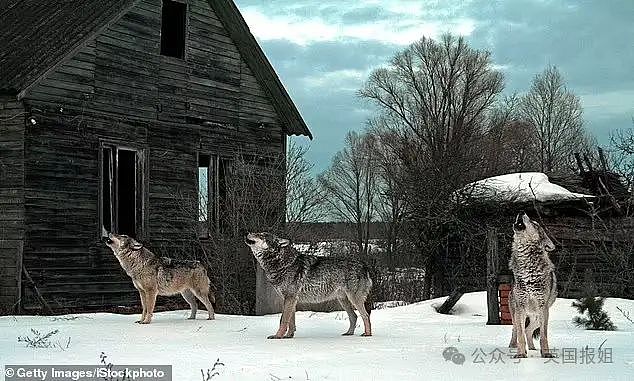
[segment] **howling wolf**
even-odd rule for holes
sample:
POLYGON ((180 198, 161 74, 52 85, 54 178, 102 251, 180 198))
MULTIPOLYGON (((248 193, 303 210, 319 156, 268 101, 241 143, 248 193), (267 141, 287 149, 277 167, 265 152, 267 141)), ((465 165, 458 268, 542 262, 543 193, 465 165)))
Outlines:
POLYGON ((208 319, 214 319, 214 310, 212 304, 215 300, 214 295, 210 291, 210 283, 205 269, 199 261, 177 260, 166 257, 158 257, 134 239, 125 235, 109 234, 103 239, 107 246, 111 249, 125 271, 130 276, 135 287, 139 291, 143 310, 141 318, 137 323, 148 325, 151 321, 157 295, 172 295, 180 293, 191 307, 191 314, 189 319, 195 319, 197 310, 197 298, 204 304, 208 312, 208 319))
POLYGON ((517 217, 513 225, 514 235, 512 246, 512 253, 509 266, 514 275, 514 282, 509 297, 509 306, 513 323, 512 337, 509 346, 518 348, 515 357, 527 357, 526 350, 526 341, 530 349, 535 349, 533 342, 533 334, 539 329, 541 356, 546 357, 554 357, 549 351, 548 340, 548 328, 549 308, 555 302, 557 295, 557 285, 554 266, 549 257, 549 253, 555 249, 555 245, 549 238, 542 227, 522 212, 517 217))
POLYGON ((357 318, 354 308, 358 310, 363 320, 365 330, 361 336, 371 336, 372 332, 369 313, 364 306, 372 285, 368 268, 358 260, 347 258, 325 257, 303 254, 294 249, 288 240, 279 238, 269 233, 248 233, 245 239, 246 244, 251 248, 253 254, 263 269, 267 277, 273 286, 284 299, 282 314, 278 331, 267 338, 271 339, 292 338, 296 330, 295 319, 296 306, 298 302, 317 303, 337 299, 349 316, 349 329, 342 335, 353 335, 356 325, 357 318))

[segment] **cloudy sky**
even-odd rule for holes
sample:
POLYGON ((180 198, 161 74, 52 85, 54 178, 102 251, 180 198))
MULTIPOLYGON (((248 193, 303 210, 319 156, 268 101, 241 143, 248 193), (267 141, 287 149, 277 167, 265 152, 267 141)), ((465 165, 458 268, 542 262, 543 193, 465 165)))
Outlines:
POLYGON ((533 76, 550 64, 556 65, 566 78, 569 87, 581 97, 586 126, 603 145, 608 142, 611 129, 632 127, 634 112, 634 0, 415 0, 236 0, 237 5, 312 131, 315 138, 310 144, 310 158, 316 165, 316 172, 325 169, 334 153, 341 148, 346 131, 363 129, 367 119, 373 112, 372 107, 354 95, 373 69, 385 63, 398 51, 423 36, 436 38, 445 32, 464 35, 473 47, 491 51, 495 65, 505 73, 506 93, 522 92, 527 89, 533 76))

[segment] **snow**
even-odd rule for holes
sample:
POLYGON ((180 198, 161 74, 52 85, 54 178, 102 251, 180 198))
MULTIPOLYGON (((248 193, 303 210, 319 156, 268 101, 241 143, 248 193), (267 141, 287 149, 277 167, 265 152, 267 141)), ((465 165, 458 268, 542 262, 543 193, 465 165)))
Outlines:
MULTIPOLYGON (((348 240, 336 239, 316 242, 314 243, 305 243, 301 242, 293 244, 293 247, 301 253, 322 256, 328 256, 334 253, 338 254, 351 252, 356 250, 356 246, 354 242, 348 240)), ((369 240, 368 247, 370 253, 380 253, 386 250, 380 246, 379 240, 369 240)))
POLYGON ((552 348, 576 348, 580 356, 581 349, 587 346, 598 352, 599 345, 612 350, 612 362, 599 364, 562 364, 563 357, 556 359, 559 363, 545 363, 537 351, 529 351, 529 358, 516 363, 506 355, 502 359, 504 363, 488 363, 494 356, 484 357, 480 353, 496 353, 497 348, 507 354, 511 326, 486 326, 486 292, 464 294, 455 309, 455 315, 439 315, 432 307, 441 303, 444 298, 397 307, 374 310, 372 314, 374 336, 369 338, 357 336, 341 337, 348 324, 343 312, 323 313, 299 312, 297 318, 298 329, 296 338, 288 340, 266 340, 266 336, 275 331, 279 316, 240 316, 218 315, 215 321, 203 320, 199 311, 199 320, 186 320, 187 311, 157 313, 151 325, 139 325, 134 323, 138 316, 97 313, 62 317, 10 316, 0 318, 0 361, 4 364, 98 364, 100 353, 104 352, 112 364, 172 364, 175 380, 201 380, 200 370, 210 368, 218 358, 223 364, 214 380, 407 380, 422 379, 507 380, 511 379, 550 380, 634 380, 634 325, 616 310, 617 306, 634 313, 634 300, 606 299, 605 308, 620 330, 614 332, 588 331, 575 327, 570 320, 576 313, 567 299, 559 299, 551 309, 550 342, 552 348), (50 339, 64 347, 71 337, 68 349, 52 348, 34 349, 17 342, 17 337, 31 335, 31 328, 44 333, 57 329, 59 333, 50 339), (445 360, 442 355, 447 347, 455 347, 467 360, 461 365, 445 360))
POLYGON ((537 172, 524 172, 520 173, 514 173, 492 177, 477 181, 469 184, 462 189, 459 193, 463 197, 500 202, 530 202, 535 201, 542 202, 581 199, 593 199, 595 196, 571 192, 565 188, 549 182, 547 175, 537 172))

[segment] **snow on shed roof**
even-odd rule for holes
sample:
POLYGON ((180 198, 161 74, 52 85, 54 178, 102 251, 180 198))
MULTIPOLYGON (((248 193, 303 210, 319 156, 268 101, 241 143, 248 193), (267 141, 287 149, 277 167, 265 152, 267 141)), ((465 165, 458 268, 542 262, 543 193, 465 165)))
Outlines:
POLYGON ((583 199, 594 199, 596 196, 572 192, 561 186, 551 183, 546 174, 538 172, 520 172, 491 177, 468 184, 457 193, 462 197, 473 199, 480 201, 490 201, 503 203, 538 202, 561 201, 583 199))

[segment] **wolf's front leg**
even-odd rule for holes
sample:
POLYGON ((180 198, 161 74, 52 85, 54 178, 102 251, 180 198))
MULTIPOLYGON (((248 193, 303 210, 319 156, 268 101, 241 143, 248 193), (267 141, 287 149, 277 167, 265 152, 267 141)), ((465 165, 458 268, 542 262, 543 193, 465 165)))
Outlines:
POLYGON ((296 314, 296 312, 294 308, 292 312, 291 311, 291 316, 288 329, 286 335, 285 334, 284 338, 293 338, 296 330, 295 318, 296 314))
POLYGON ((145 295, 146 293, 146 314, 144 320, 141 321, 140 324, 147 324, 151 323, 151 321, 153 314, 153 310, 155 306, 156 299, 158 294, 157 290, 146 290, 145 295))
POLYGON ((517 358, 527 358, 526 345, 526 338, 524 332, 524 328, 526 316, 522 312, 524 311, 514 311, 514 314, 512 315, 513 329, 517 339, 517 353, 512 357, 517 358))
POLYGON ((144 290, 138 289, 141 301, 142 309, 142 314, 140 320, 137 320, 136 323, 140 323, 145 320, 146 314, 147 314, 146 303, 146 294, 144 290))
POLYGON ((289 297, 285 297, 284 302, 282 314, 278 331, 273 335, 266 337, 269 339, 282 339, 288 330, 291 319, 294 314, 296 306, 297 300, 296 298, 289 297))
POLYGON ((553 358, 554 354, 550 352, 548 342, 548 325, 549 313, 548 306, 546 306, 543 311, 542 315, 542 319, 540 329, 540 342, 541 356, 545 358, 553 358))

